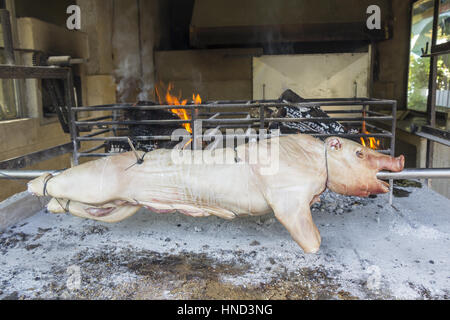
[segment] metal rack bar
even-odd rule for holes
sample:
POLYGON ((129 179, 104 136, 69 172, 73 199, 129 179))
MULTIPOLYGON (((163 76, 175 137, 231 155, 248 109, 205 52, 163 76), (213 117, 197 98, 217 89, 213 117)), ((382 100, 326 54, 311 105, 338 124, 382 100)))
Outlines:
MULTIPOLYGON (((264 101, 248 103, 233 103, 227 104, 203 103, 199 105, 193 104, 189 104, 181 106, 177 106, 178 109, 184 109, 188 110, 199 109, 199 110, 206 109, 220 109, 249 108, 272 107, 278 108, 288 106, 308 107, 319 106, 343 106, 360 105, 366 103, 372 106, 390 105, 396 101, 390 100, 375 100, 363 101, 359 100, 353 101, 338 101, 330 102, 329 100, 319 101, 317 102, 301 102, 297 103, 275 102, 271 103, 271 102, 264 101)), ((125 110, 156 110, 173 109, 174 105, 161 105, 135 106, 132 104, 122 104, 118 105, 113 105, 92 106, 86 107, 78 107, 74 108, 74 112, 91 111, 125 110)))
MULTIPOLYGON (((378 137, 389 138, 393 135, 389 134, 379 134, 373 133, 375 134, 311 134, 312 136, 319 137, 328 137, 333 136, 345 138, 358 137, 378 137)), ((119 136, 117 137, 80 137, 76 139, 79 141, 127 141, 128 137, 124 136, 119 136)), ((138 136, 134 137, 135 140, 139 140, 143 141, 148 140, 171 140, 172 136, 170 135, 162 135, 158 136, 138 136)), ((241 137, 250 137, 255 138, 262 136, 259 134, 228 134, 227 136, 231 138, 232 137, 240 138, 241 137)), ((224 136, 222 135, 203 134, 196 137, 198 138, 209 137, 219 138, 224 136)), ((191 137, 191 135, 177 135, 177 138, 187 138, 191 137)), ((290 134, 281 134, 278 136, 286 136, 290 134)), ((265 137, 270 137, 270 135, 262 135, 265 137)))
MULTIPOLYGON (((379 121, 388 121, 394 119, 390 116, 376 116, 374 117, 344 117, 328 118, 322 117, 300 118, 272 118, 258 119, 260 124, 272 122, 302 122, 319 121, 324 122, 347 121, 366 121, 370 120, 379 121)), ((178 124, 191 123, 192 126, 195 120, 134 120, 112 121, 93 121, 81 120, 73 122, 76 126, 87 125, 95 126, 96 125, 157 125, 178 124)), ((245 124, 254 123, 256 119, 243 119, 233 118, 219 119, 213 118, 215 119, 197 119, 203 123, 222 124, 245 124)))
POLYGON ((214 112, 201 112, 203 113, 199 113, 199 117, 204 116, 220 115, 241 115, 247 116, 248 114, 248 112, 214 112))

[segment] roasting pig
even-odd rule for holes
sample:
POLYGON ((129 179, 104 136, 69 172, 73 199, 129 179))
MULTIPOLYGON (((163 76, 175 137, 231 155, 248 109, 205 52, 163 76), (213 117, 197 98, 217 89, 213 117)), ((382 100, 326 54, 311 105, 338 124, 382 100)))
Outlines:
POLYGON ((137 151, 143 162, 136 162, 136 153, 128 152, 91 161, 69 169, 55 176, 44 175, 28 183, 28 190, 37 195, 49 195, 53 197, 48 207, 49 211, 56 212, 68 211, 77 216, 110 222, 115 222, 129 217, 142 207, 158 213, 180 212, 195 217, 214 215, 227 219, 245 215, 261 215, 273 212, 278 220, 287 228, 293 238, 306 253, 318 252, 321 241, 320 234, 311 216, 310 207, 327 187, 333 191, 345 195, 365 196, 389 191, 389 184, 376 178, 376 173, 381 170, 402 171, 404 164, 404 156, 394 158, 377 152, 350 140, 334 137, 322 141, 308 135, 294 134, 240 145, 235 148, 220 148, 208 153, 208 161, 188 163, 178 161, 176 157, 206 157, 206 150, 157 150, 146 153, 137 151), (253 156, 256 151, 258 155, 256 162, 253 156))

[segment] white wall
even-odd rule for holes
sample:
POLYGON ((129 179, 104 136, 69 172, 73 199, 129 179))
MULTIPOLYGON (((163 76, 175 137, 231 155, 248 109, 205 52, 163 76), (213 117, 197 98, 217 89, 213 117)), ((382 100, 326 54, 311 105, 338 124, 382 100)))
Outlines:
POLYGON ((304 98, 345 98, 354 97, 355 93, 354 84, 355 80, 357 84, 357 95, 365 98, 368 94, 368 85, 370 61, 369 53, 341 53, 337 54, 316 54, 294 55, 270 55, 253 58, 253 99, 263 99, 263 86, 265 83, 265 99, 275 99, 279 97, 285 89, 290 89, 294 91, 304 98))

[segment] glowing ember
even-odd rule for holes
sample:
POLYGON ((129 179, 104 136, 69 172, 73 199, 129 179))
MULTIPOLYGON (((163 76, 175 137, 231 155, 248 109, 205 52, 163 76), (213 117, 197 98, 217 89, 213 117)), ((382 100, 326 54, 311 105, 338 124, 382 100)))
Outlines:
MULTIPOLYGON (((173 90, 173 83, 169 83, 163 100, 159 88, 163 88, 162 84, 155 87, 155 92, 160 104, 175 105, 179 105, 183 106, 187 104, 188 100, 187 99, 181 100, 181 91, 177 97, 170 92, 173 90)), ((177 115, 180 119, 185 120, 190 120, 191 118, 185 109, 172 108, 174 109, 170 109, 171 112, 177 115)), ((200 95, 198 93, 197 95, 193 94, 193 104, 201 104, 202 102, 200 95)), ((191 123, 185 123, 181 125, 189 132, 192 133, 191 123)))

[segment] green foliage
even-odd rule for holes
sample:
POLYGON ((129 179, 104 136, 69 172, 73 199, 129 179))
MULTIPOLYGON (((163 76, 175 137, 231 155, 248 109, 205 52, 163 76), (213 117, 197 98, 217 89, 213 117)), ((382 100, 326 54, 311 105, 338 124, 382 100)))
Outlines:
POLYGON ((428 89, 428 83, 430 63, 429 58, 421 58, 415 59, 413 55, 410 55, 410 67, 408 85, 408 108, 421 111, 426 111, 427 97, 423 92, 423 89, 428 89))
MULTIPOLYGON (((430 58, 416 58, 412 55, 410 55, 410 67, 408 83, 408 108, 420 111, 426 111, 427 99, 426 91, 428 88, 430 65, 430 58)), ((439 58, 437 62, 437 90, 449 90, 450 75, 450 71, 446 63, 445 58, 439 58)))

